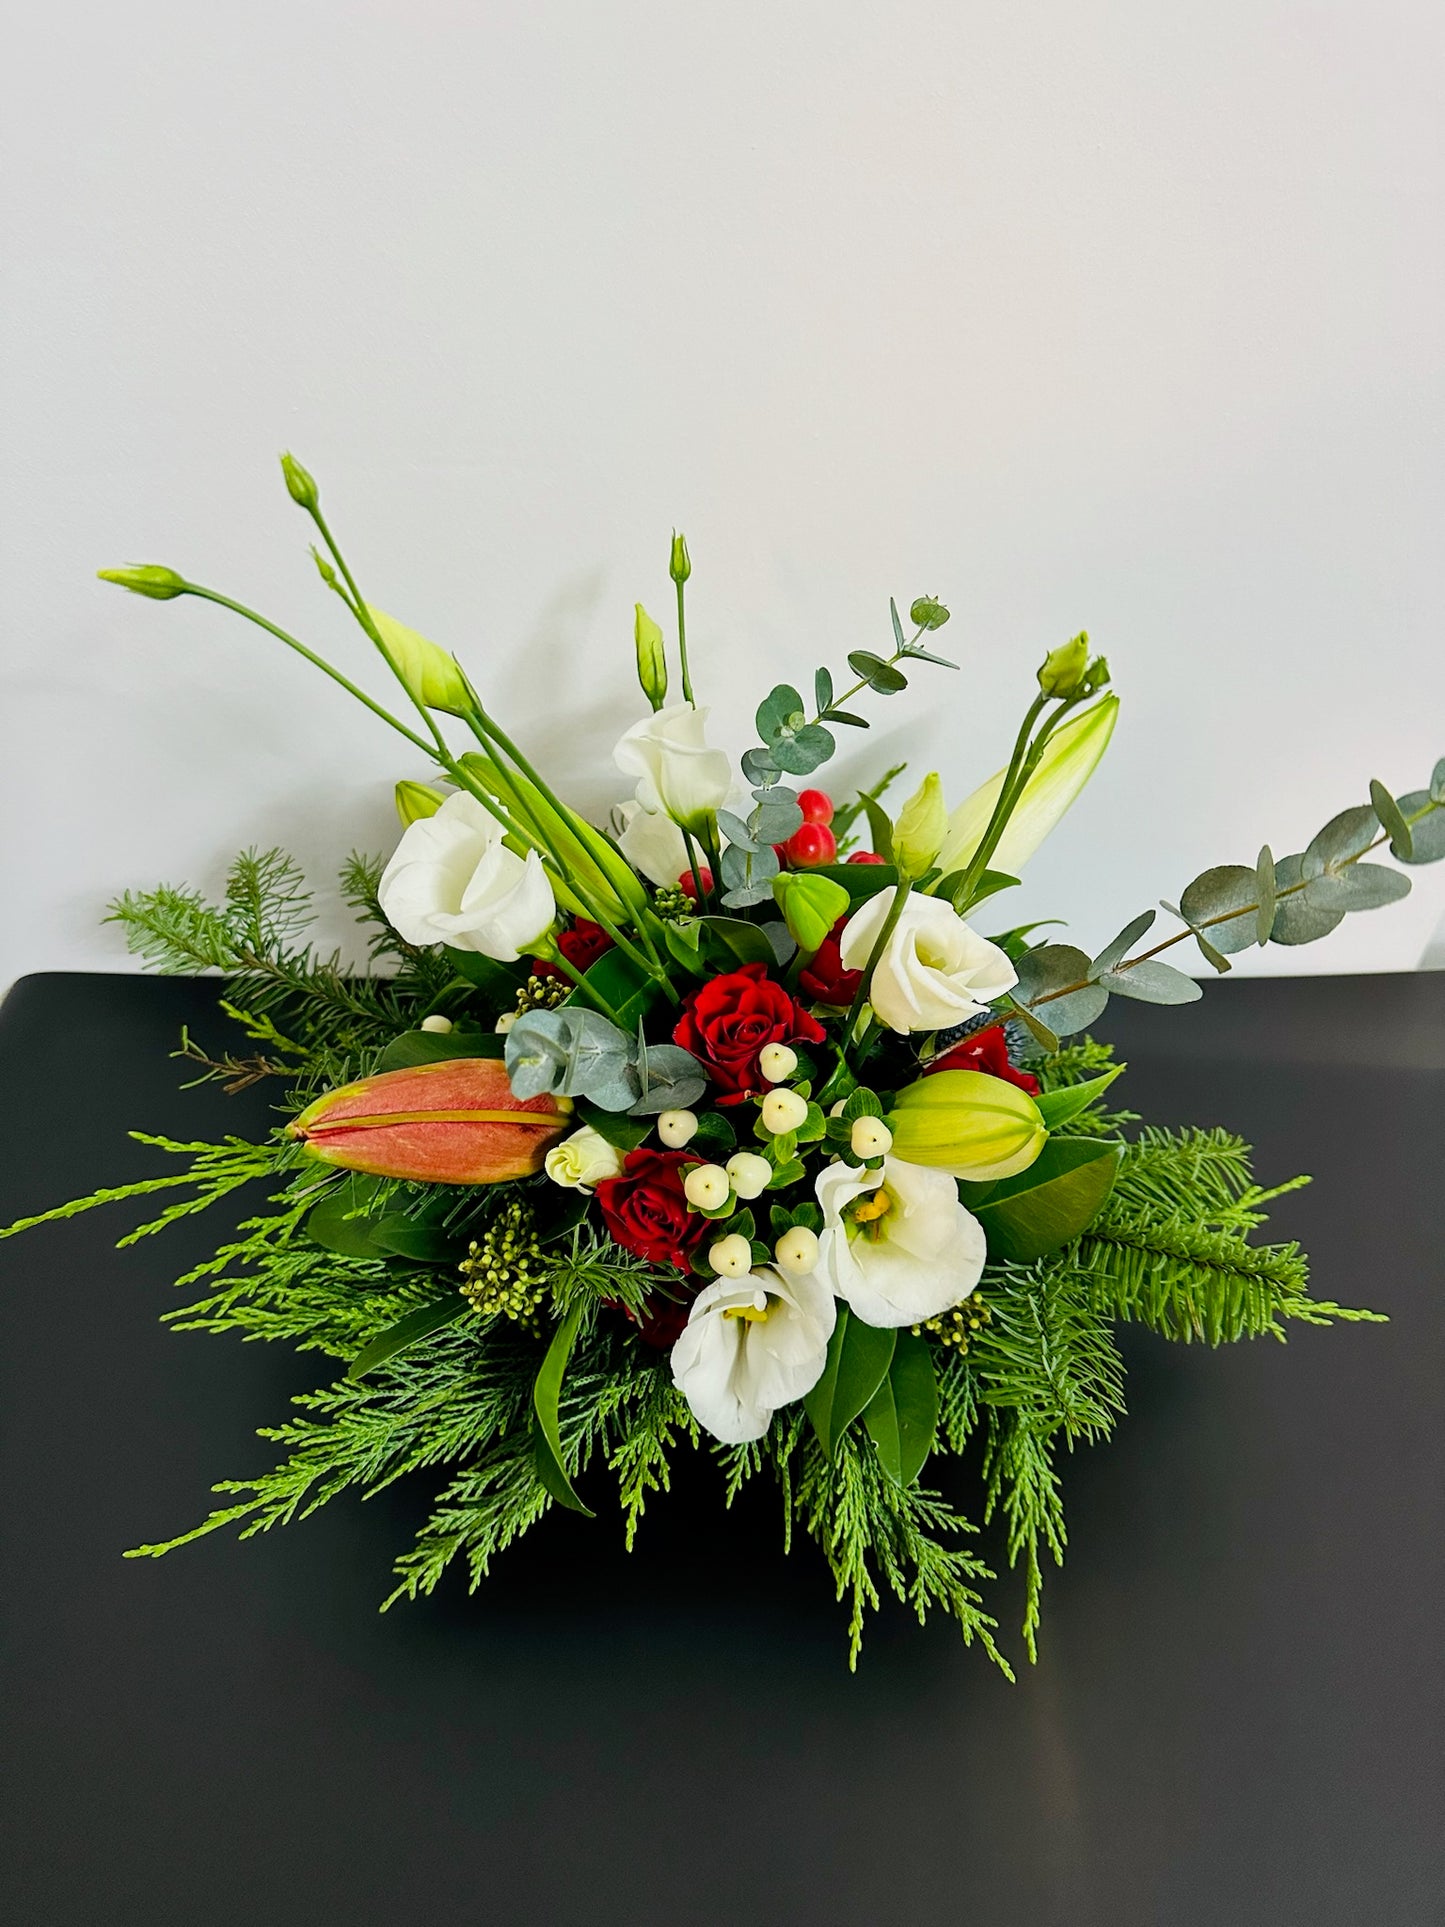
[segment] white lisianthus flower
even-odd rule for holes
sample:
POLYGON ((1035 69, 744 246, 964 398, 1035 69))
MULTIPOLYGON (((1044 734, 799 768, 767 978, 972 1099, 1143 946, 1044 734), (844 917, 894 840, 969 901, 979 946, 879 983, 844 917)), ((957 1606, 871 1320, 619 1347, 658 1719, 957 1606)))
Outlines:
POLYGON ((623 1168, 623 1154, 593 1127, 584 1126, 547 1151, 544 1161, 544 1169, 548 1178, 558 1185, 591 1191, 597 1184, 620 1176, 623 1168))
POLYGON ((666 813, 644 808, 640 800, 630 799, 613 807, 612 816, 619 849, 633 867, 656 885, 676 885, 679 878, 689 870, 689 856, 681 830, 666 813))
MULTIPOLYGON (((944 1029, 980 1014, 989 1003, 1019 982, 1013 964, 999 947, 975 933, 945 900, 915 893, 908 896, 872 976, 867 996, 879 1018, 896 1032, 944 1029)), ((850 918, 841 936, 841 961, 844 969, 864 969, 893 902, 893 892, 884 889, 873 896, 850 918)))
POLYGON ((825 1220, 815 1274, 869 1326, 903 1328, 943 1314, 965 1300, 979 1281, 987 1254, 983 1226, 959 1203, 955 1181, 949 1173, 888 1156, 879 1172, 836 1162, 821 1172, 814 1186, 825 1220))
POLYGON ((741 1279, 723 1278, 701 1290, 692 1307, 688 1322, 671 1352, 673 1379, 701 1427, 723 1443, 739 1444, 763 1437, 776 1410, 805 1396, 821 1377, 837 1315, 833 1293, 816 1275, 784 1276, 771 1269, 760 1269, 741 1279))
POLYGON ((726 801, 733 779, 726 754, 707 747, 704 734, 708 710, 682 703, 663 707, 628 731, 613 752, 618 769, 637 778, 637 798, 645 810, 663 813, 679 825, 695 831, 726 801))
POLYGON ((417 945, 446 944, 506 962, 515 961, 547 932, 556 920, 556 905, 550 884, 535 850, 521 857, 503 845, 504 827, 471 793, 460 791, 448 797, 435 814, 415 821, 406 829, 381 878, 378 897, 387 918, 406 941, 417 945))

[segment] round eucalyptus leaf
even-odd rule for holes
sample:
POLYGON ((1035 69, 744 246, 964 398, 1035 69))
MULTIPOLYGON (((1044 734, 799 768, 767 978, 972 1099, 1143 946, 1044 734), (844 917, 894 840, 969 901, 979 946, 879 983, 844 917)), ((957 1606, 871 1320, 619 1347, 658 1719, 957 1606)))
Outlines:
POLYGON ((755 720, 759 735, 770 747, 781 731, 801 729, 806 720, 802 696, 790 685, 777 685, 758 707, 755 720))
POLYGON ((810 774, 833 755, 836 741, 827 729, 818 724, 805 724, 793 731, 782 731, 771 741, 770 752, 780 769, 790 774, 801 775, 810 774))
POLYGON ((1097 983, 1040 1005, 1037 1017, 1059 1037, 1071 1035, 1087 1029, 1098 1020, 1107 1006, 1109 993, 1102 983, 1097 983))
POLYGON ((1391 793, 1376 778, 1370 781, 1371 804, 1384 830, 1390 838, 1391 852, 1400 862, 1408 860, 1412 852, 1413 842, 1412 833, 1391 793))
POLYGON ((1362 911, 1381 907, 1400 900, 1410 892, 1411 882, 1408 876, 1378 864, 1355 863, 1331 879, 1320 878, 1306 886, 1306 900, 1321 885, 1329 881, 1333 886, 1328 908, 1341 908, 1347 911, 1362 911))
MULTIPOLYGON (((1422 865, 1445 859, 1445 807, 1440 807, 1415 822, 1411 827, 1412 850, 1410 856, 1399 859, 1411 865, 1422 865)), ((1432 800, 1430 792, 1421 790, 1401 796, 1398 800, 1400 811, 1408 817, 1425 808, 1432 800)))
POLYGON ((1279 860, 1275 873, 1278 895, 1270 942, 1290 946, 1306 944, 1327 937, 1343 920, 1343 909, 1326 910, 1305 902, 1303 893, 1285 894, 1301 882, 1302 856, 1296 853, 1279 860))
POLYGON ((1202 995, 1202 988, 1195 979, 1167 964, 1149 959, 1130 968, 1109 973, 1101 982, 1109 991, 1139 1001, 1167 1005, 1176 1005, 1197 1001, 1202 995))
POLYGON ((1223 865, 1208 869, 1189 884, 1180 899, 1180 911, 1192 928, 1207 925, 1207 941, 1221 953, 1230 954, 1245 949, 1257 941, 1257 887, 1255 869, 1242 865, 1223 865), (1214 922, 1219 917, 1227 917, 1228 921, 1214 922))
POLYGON ((1430 797, 1437 802, 1445 803, 1445 757, 1438 761, 1433 770, 1429 790, 1430 797))
POLYGON ((755 747, 744 752, 740 760, 743 773, 750 784, 766 783, 779 773, 779 767, 766 749, 755 747))
POLYGON ((1301 873, 1307 880, 1337 868, 1362 854, 1380 833, 1380 824, 1373 807, 1362 805, 1345 810, 1330 820, 1312 840, 1303 855, 1301 873))
POLYGON ((902 672, 871 651, 859 650, 851 653, 848 658, 849 665, 857 676, 866 681, 875 692, 882 694, 898 693, 907 688, 907 678, 902 672))
POLYGON ((1088 981, 1091 965, 1086 953, 1071 945, 1042 945, 1025 953, 1017 964, 1019 983, 1014 994, 1020 1003, 1031 1007, 1036 999, 1047 996, 1051 1000, 1038 1004, 1037 1018, 1058 1036, 1074 1034, 1096 1021, 1108 1004, 1108 992, 1099 985, 1088 981), (1072 985, 1081 986, 1064 996, 1049 996, 1072 985))
POLYGON ((1276 904, 1276 879, 1274 859, 1268 844, 1261 847, 1255 871, 1255 885, 1257 900, 1256 921, 1256 938, 1261 947, 1268 942, 1273 927, 1276 904))

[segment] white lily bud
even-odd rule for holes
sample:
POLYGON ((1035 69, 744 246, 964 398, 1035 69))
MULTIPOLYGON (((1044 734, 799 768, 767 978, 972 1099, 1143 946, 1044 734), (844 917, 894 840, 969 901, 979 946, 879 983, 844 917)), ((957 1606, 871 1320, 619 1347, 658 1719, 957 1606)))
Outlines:
POLYGON ((763 1077, 771 1084, 782 1083, 798 1069, 798 1057, 796 1051, 784 1044, 773 1043, 764 1047, 759 1054, 758 1067, 763 1077))
POLYGON ((686 1109, 671 1109, 661 1113, 657 1120, 657 1132, 660 1140, 667 1148, 678 1149, 685 1147, 695 1135, 699 1127, 699 1121, 695 1113, 686 1109))
POLYGON ((893 1144, 892 1132, 879 1116, 863 1115, 853 1121, 850 1136, 850 1146, 855 1156, 866 1160, 886 1154, 893 1144))
POLYGON ((808 1103, 800 1094, 791 1089, 775 1088, 762 1100, 761 1117, 764 1126, 771 1134, 778 1135, 798 1129, 806 1120, 808 1113, 808 1103))
POLYGON ((816 1267, 820 1252, 820 1241, 813 1231, 803 1226, 794 1226, 779 1239, 775 1247, 776 1262, 786 1271, 800 1275, 811 1273, 816 1267))
POLYGON ((752 1253, 750 1241, 739 1233, 732 1233, 711 1245, 708 1250, 708 1259, 715 1272, 724 1277, 740 1277, 749 1275, 752 1267, 752 1253))
MULTIPOLYGON (((1107 748, 1118 711, 1118 697, 1108 696, 1064 724, 1047 742, 1037 767, 1027 782, 989 861, 992 868, 1015 875, 1079 795, 1107 748)), ((1006 772, 1001 769, 953 811, 936 862, 945 875, 964 867, 978 848, 1000 794, 1006 772)))
POLYGON ((773 1175, 773 1167, 766 1158, 757 1153, 744 1151, 735 1154, 728 1160, 726 1171, 736 1195, 743 1200, 753 1200, 765 1191, 773 1175))
POLYGON ((684 1181, 684 1190, 689 1203, 700 1210, 719 1210, 726 1204, 731 1193, 730 1181, 727 1172, 717 1164, 704 1164, 691 1168, 684 1181))

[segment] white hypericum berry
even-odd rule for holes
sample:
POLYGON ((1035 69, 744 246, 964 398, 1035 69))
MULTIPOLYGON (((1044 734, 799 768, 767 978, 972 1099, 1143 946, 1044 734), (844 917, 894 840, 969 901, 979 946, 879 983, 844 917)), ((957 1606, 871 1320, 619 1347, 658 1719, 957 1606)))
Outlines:
POLYGON ((749 1200, 756 1198, 766 1189, 773 1175, 774 1166, 758 1153, 742 1151, 734 1154, 728 1161, 726 1170, 734 1191, 739 1198, 749 1200))
POLYGON ((715 1272, 724 1277, 740 1277, 749 1275, 752 1267, 752 1251, 750 1241, 739 1233, 733 1233, 712 1244, 708 1250, 708 1259, 715 1272))
POLYGON ((831 1118, 835 1118, 841 1116, 846 1106, 847 1099, 840 1098, 831 1106, 827 1114, 831 1118))
POLYGON ((784 1044, 773 1043, 764 1047, 759 1055, 758 1064, 761 1074, 770 1084, 777 1084, 792 1076, 798 1066, 798 1055, 792 1048, 784 1044))
POLYGON ((661 1113, 657 1120, 657 1134, 662 1143, 669 1148, 678 1149, 685 1147, 695 1135, 699 1127, 699 1121, 695 1113, 686 1109, 671 1109, 661 1113))
POLYGON ((811 1273, 817 1265, 820 1249, 819 1241, 814 1232, 803 1226, 794 1226, 780 1238, 775 1247, 775 1259, 783 1270, 800 1275, 811 1273))
POLYGON ((454 1027, 451 1019, 440 1013, 434 1013, 422 1018, 419 1028, 423 1031, 440 1034, 450 1033, 454 1027))
POLYGON ((727 1203, 731 1190, 728 1174, 723 1168, 715 1164, 703 1164, 691 1168, 684 1181, 684 1190, 689 1203, 701 1210, 718 1210, 727 1203))
POLYGON ((850 1137, 850 1146, 855 1156, 866 1159, 885 1155, 891 1147, 893 1140, 892 1133, 880 1117, 865 1115, 853 1120, 850 1137))
POLYGON ((768 1093, 761 1104, 761 1117, 764 1127, 771 1133, 776 1135, 795 1130, 805 1122, 808 1114, 808 1102, 795 1090, 779 1088, 768 1093))
POLYGON ((498 1035, 506 1035, 513 1027, 517 1021, 518 1012, 504 1012, 496 1021, 495 1030, 498 1035))

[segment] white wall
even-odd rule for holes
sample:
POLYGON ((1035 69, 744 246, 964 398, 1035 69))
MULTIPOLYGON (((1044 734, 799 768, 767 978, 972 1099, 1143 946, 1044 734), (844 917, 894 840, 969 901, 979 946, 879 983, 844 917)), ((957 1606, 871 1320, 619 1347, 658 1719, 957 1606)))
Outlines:
MULTIPOLYGON (((853 770, 907 750, 962 791, 997 763, 1043 648, 1085 624, 1112 661, 1126 710, 1106 770, 1034 866, 1021 912, 1064 914, 1088 946, 1208 863, 1297 847, 1372 776, 1413 788, 1445 748, 1441 309, 1445 309, 1445 14, 1429 0, 869 4, 559 5, 247 0, 246 6, 55 0, 11 11, 3 66, 4 896, 0 981, 32 969, 125 967, 116 933, 96 924, 109 893, 162 878, 211 883, 236 846, 286 840, 324 874, 349 846, 388 843, 392 778, 422 772, 317 676, 212 608, 129 599, 93 581, 98 564, 162 559, 262 607, 369 674, 360 645, 315 579, 274 459, 288 445, 312 467, 369 595, 464 654, 497 709, 589 806, 610 798, 609 745, 633 713, 631 602, 666 607, 666 542, 675 521, 692 540, 694 646, 725 737, 742 748, 748 711, 771 681, 887 638, 886 597, 937 591, 957 612, 945 638, 966 664, 895 700, 853 770)), ((1445 911, 1445 870, 1417 871, 1415 895, 1267 968, 1412 968, 1445 911)))

